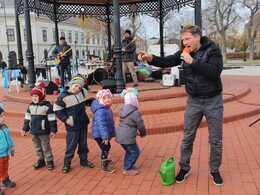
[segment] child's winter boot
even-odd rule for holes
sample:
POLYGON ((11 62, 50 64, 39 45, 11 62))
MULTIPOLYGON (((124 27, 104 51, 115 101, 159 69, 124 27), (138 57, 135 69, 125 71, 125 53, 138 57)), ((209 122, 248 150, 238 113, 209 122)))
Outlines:
POLYGON ((95 166, 93 164, 86 159, 80 159, 80 165, 84 167, 92 168, 95 166))
POLYGON ((1 186, 3 187, 7 187, 11 188, 17 185, 15 184, 17 183, 12 182, 9 178, 8 176, 5 180, 2 180, 2 182, 1 186))
POLYGON ((64 165, 62 169, 63 174, 64 173, 66 173, 70 170, 70 166, 71 162, 67 161, 64 161, 64 165))
POLYGON ((45 161, 43 160, 38 160, 38 161, 33 167, 33 169, 37 170, 45 166, 46 166, 45 161))
POLYGON ((102 169, 100 170, 103 172, 110 173, 114 173, 115 171, 115 169, 108 167, 108 165, 110 161, 106 159, 102 159, 101 162, 102 169))
POLYGON ((47 163, 47 167, 50 171, 51 170, 54 168, 54 164, 53 161, 48 161, 47 163))

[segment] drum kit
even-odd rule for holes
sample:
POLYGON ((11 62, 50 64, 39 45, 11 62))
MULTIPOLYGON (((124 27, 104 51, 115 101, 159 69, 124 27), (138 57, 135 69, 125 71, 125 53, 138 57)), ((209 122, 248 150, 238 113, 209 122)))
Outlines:
POLYGON ((101 84, 101 81, 105 79, 109 79, 114 78, 115 75, 113 71, 112 72, 112 67, 110 67, 106 66, 108 67, 99 68, 98 67, 95 71, 88 75, 88 85, 97 84, 101 84))

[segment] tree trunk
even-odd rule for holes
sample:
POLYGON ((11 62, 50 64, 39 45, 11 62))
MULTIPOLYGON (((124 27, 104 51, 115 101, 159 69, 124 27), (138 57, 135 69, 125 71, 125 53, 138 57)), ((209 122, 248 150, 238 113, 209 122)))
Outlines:
POLYGON ((226 61, 226 37, 225 33, 221 33, 221 50, 224 64, 226 61))
POLYGON ((254 46, 254 41, 250 40, 249 43, 249 61, 252 62, 253 62, 253 58, 254 46))

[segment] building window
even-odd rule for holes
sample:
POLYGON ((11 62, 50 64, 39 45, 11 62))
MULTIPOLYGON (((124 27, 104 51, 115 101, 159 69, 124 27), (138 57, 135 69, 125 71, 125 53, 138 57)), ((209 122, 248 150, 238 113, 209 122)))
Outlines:
POLYGON ((76 50, 76 58, 79 58, 79 50, 76 50))
POLYGON ((93 55, 96 55, 96 53, 94 49, 93 51, 93 55))
POLYGON ((56 42, 56 34, 54 30, 53 33, 53 42, 56 42))
POLYGON ((24 29, 24 41, 28 40, 26 38, 26 29, 24 29))
POLYGON ((47 31, 46 30, 42 30, 42 32, 43 42, 47 42, 47 31))
POLYGON ((98 46, 100 43, 100 39, 101 38, 97 37, 97 42, 98 46))
POLYGON ((14 29, 7 29, 8 41, 15 41, 14 29))
POLYGON ((85 50, 82 50, 82 57, 85 58, 85 50))
POLYGON ((81 43, 84 44, 84 33, 81 33, 81 43))
POLYGON ((78 43, 78 38, 79 40, 78 34, 79 33, 75 33, 75 42, 78 43))
POLYGON ((93 37, 92 40, 92 44, 95 44, 95 37, 93 37))
POLYGON ((87 38, 86 40, 86 44, 90 44, 90 38, 87 38))
POLYGON ((98 55, 100 58, 101 54, 100 50, 98 50, 98 51, 98 55))
POLYGON ((72 33, 68 33, 69 38, 68 36, 69 40, 69 43, 72 43, 72 33))
POLYGON ((65 33, 63 32, 61 32, 61 37, 65 37, 65 33))

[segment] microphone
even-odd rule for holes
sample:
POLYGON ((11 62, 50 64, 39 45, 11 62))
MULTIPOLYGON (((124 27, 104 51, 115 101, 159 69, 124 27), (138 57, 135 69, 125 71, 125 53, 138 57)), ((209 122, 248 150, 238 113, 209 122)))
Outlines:
MULTIPOLYGON (((183 52, 190 53, 191 52, 190 48, 186 47, 183 49, 183 52)), ((180 67, 177 68, 179 69, 183 69, 184 64, 184 60, 182 60, 181 63, 180 67)))

